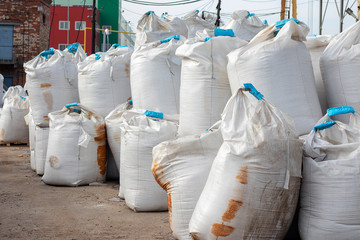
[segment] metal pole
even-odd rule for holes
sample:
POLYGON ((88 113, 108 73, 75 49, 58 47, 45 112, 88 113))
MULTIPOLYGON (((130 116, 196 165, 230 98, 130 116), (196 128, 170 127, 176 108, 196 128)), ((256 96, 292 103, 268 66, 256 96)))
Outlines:
POLYGON ((320 5, 319 8, 319 35, 323 34, 322 33, 322 23, 323 25, 322 20, 322 14, 323 16, 322 9, 323 9, 322 2, 324 0, 319 0, 320 5))
POLYGON ((292 0, 292 17, 296 19, 297 19, 297 0, 292 0))
POLYGON ((91 54, 94 54, 95 52, 95 41, 96 35, 95 37, 96 29, 95 31, 96 25, 96 18, 95 20, 96 14, 96 0, 93 0, 93 4, 92 21, 92 29, 91 46, 91 54))
POLYGON ((344 13, 344 9, 342 8, 344 8, 343 4, 344 6, 344 1, 342 0, 340 0, 340 34, 343 30, 343 21, 344 13))
POLYGON ((221 0, 218 0, 218 4, 216 8, 217 8, 217 19, 215 23, 215 26, 219 27, 220 25, 220 16, 221 4, 221 0))
POLYGON ((280 16, 280 20, 284 20, 285 18, 285 7, 286 3, 285 5, 285 0, 281 0, 281 9, 280 16))

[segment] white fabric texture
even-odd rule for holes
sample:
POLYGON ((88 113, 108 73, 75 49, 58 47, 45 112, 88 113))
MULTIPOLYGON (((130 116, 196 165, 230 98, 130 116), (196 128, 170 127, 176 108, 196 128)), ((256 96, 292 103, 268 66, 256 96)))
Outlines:
POLYGON ((307 36, 306 41, 304 42, 310 53, 313 68, 315 80, 315 83, 323 115, 324 114, 325 114, 328 107, 326 96, 326 92, 324 82, 321 75, 320 66, 320 58, 326 47, 327 47, 333 36, 331 35, 320 35, 316 36, 307 36))
POLYGON ((122 114, 126 111, 132 108, 132 104, 131 106, 128 101, 119 105, 112 111, 111 111, 105 119, 106 124, 107 140, 108 143, 112 153, 114 157, 115 163, 117 167, 119 174, 120 172, 120 157, 121 135, 121 130, 119 126, 120 126, 122 114))
POLYGON ((222 117, 221 131, 224 141, 214 161, 205 186, 198 201, 191 219, 189 227, 190 232, 195 239, 205 240, 226 239, 283 239, 291 223, 296 208, 300 185, 302 153, 302 142, 295 136, 292 120, 264 99, 252 104, 245 94, 240 90, 231 97, 224 110, 222 117))
POLYGON ((8 142, 13 143, 17 142, 22 143, 27 143, 29 139, 29 130, 27 126, 24 118, 29 112, 29 99, 26 97, 17 95, 4 98, 4 105, 1 112, 0 119, 0 142, 4 142, 4 143, 8 142))
POLYGON ((30 165, 32 170, 36 171, 35 154, 35 130, 36 126, 33 120, 31 112, 31 106, 29 112, 24 118, 27 126, 28 126, 29 132, 29 141, 30 159, 30 165))
MULTIPOLYGON (((323 80, 325 84, 328 104, 330 108, 341 106, 352 106, 358 113, 360 110, 360 83, 359 79, 360 73, 360 21, 359 21, 340 34, 333 38, 329 45, 328 45, 320 59, 320 66, 323 80)), ((347 116, 339 116, 335 118, 345 122, 349 121, 347 116)))
POLYGON ((196 204, 204 187, 214 159, 220 147, 223 142, 221 132, 218 127, 220 122, 201 135, 195 135, 183 137, 170 141, 163 142, 153 148, 153 156, 152 171, 155 178, 159 185, 167 191, 169 215, 169 221, 173 236, 180 240, 191 239, 189 232, 189 223, 196 204))
MULTIPOLYGON (((360 194, 360 114, 351 114, 349 124, 345 124, 337 121, 332 127, 323 130, 313 131, 309 134, 304 145, 303 168, 303 175, 300 198, 299 229, 301 239, 306 240, 310 240, 314 239, 321 240, 358 239, 360 235, 360 208, 359 204, 360 194)), ((329 118, 326 114, 316 125, 329 121, 329 118)))
POLYGON ((102 182, 105 180, 106 166, 106 136, 104 119, 99 115, 92 112, 83 106, 79 104, 77 106, 66 108, 49 114, 50 120, 50 129, 45 167, 45 171, 42 179, 46 184, 53 185, 75 186, 86 185, 95 182, 102 182))
POLYGON ((27 95, 24 88, 19 85, 15 85, 17 86, 12 86, 8 88, 8 89, 5 93, 2 98, 3 102, 4 102, 6 98, 16 96, 21 96, 26 97, 27 95))
POLYGON ((166 43, 155 42, 144 45, 135 50, 131 59, 131 75, 130 73, 131 88, 133 103, 135 109, 143 109, 171 114, 179 114, 179 98, 180 86, 181 64, 181 59, 175 55, 176 49, 183 44, 184 40, 181 36, 180 40, 173 39, 166 43))
POLYGON ((230 19, 228 23, 222 27, 220 28, 227 29, 231 29, 233 30, 236 37, 249 41, 262 30, 267 27, 267 24, 265 24, 255 15, 250 15, 249 11, 243 10, 239 10, 234 12, 233 12, 230 19))
POLYGON ((43 175, 44 173, 46 157, 48 143, 49 133, 49 128, 47 127, 42 127, 36 126, 35 133, 35 142, 34 155, 36 166, 36 173, 39 175, 43 175))
POLYGON ((143 15, 138 22, 137 29, 135 45, 135 49, 142 46, 142 45, 156 41, 161 40, 174 35, 178 35, 187 36, 187 28, 184 22, 180 18, 169 15, 164 16, 164 18, 160 18, 154 12, 150 12, 143 15))
POLYGON ((221 118, 221 114, 227 102, 231 96, 231 91, 226 69, 227 63, 227 54, 236 49, 247 44, 247 42, 238 38, 221 36, 211 38, 211 39, 205 42, 204 39, 192 39, 188 40, 176 50, 176 55, 182 58, 180 96, 180 111, 179 134, 181 136, 199 134, 207 129, 221 118))
POLYGON ((121 186, 127 206, 136 212, 145 211, 164 211, 168 209, 166 192, 158 185, 154 178, 151 170, 152 162, 152 150, 154 146, 166 140, 175 139, 177 130, 177 123, 161 119, 156 119, 150 118, 142 114, 140 115, 135 114, 130 110, 122 114, 125 119, 120 125, 122 133, 121 146, 121 167, 120 165, 121 186))
POLYGON ((199 16, 199 11, 197 10, 190 12, 183 17, 183 20, 188 30, 187 38, 189 39, 195 37, 197 31, 201 31, 205 29, 213 29, 215 28, 215 24, 212 21, 212 19, 208 20, 204 19, 199 16))
POLYGON ((26 88, 28 92, 31 103, 33 114, 33 118, 36 125, 43 126, 48 126, 49 122, 48 113, 62 109, 66 104, 79 101, 77 69, 77 63, 85 58, 85 54, 80 45, 75 54, 65 51, 55 50, 53 55, 47 59, 40 55, 29 61, 24 64, 24 68, 26 73, 26 88))
POLYGON ((230 84, 232 92, 235 93, 242 84, 248 82, 258 87, 258 90, 264 94, 268 100, 278 107, 282 111, 290 115, 295 120, 296 134, 301 135, 309 133, 314 125, 322 115, 319 101, 316 90, 313 71, 309 52, 303 42, 306 38, 309 29, 305 24, 301 22, 297 24, 293 21, 289 21, 280 30, 275 37, 276 26, 270 26, 262 31, 247 45, 228 54, 229 63, 227 67, 230 84))
POLYGON ((95 54, 91 55, 78 65, 79 91, 80 103, 105 117, 118 105, 126 101, 131 96, 130 83, 130 61, 132 52, 132 48, 127 47, 110 48, 109 51, 101 54, 95 54))

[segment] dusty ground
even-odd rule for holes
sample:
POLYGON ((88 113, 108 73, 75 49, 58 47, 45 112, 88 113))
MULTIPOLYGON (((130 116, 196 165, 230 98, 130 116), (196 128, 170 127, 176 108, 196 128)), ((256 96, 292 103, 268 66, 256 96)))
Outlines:
POLYGON ((154 213, 136 213, 129 209, 124 202, 116 202, 108 200, 117 196, 118 192, 118 187, 115 182, 109 182, 104 186, 89 186, 73 188, 69 187, 55 187, 46 185, 40 181, 40 177, 30 169, 29 151, 27 146, 8 147, 0 146, 0 239, 82 239, 172 239, 168 222, 168 212, 154 213))

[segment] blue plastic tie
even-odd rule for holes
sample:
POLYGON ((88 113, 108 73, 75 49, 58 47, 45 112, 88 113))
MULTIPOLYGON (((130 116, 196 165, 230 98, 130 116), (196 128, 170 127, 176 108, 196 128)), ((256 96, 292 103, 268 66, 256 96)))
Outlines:
POLYGON ((44 59, 48 59, 49 55, 53 55, 54 53, 54 48, 50 48, 49 50, 41 52, 40 55, 41 56, 46 58, 44 59))
POLYGON ((268 21, 265 19, 263 22, 264 25, 268 24, 268 21))
POLYGON ((158 112, 146 110, 144 114, 145 115, 149 117, 163 119, 163 114, 162 112, 158 112))
POLYGON ((255 13, 250 13, 248 10, 248 17, 251 17, 255 15, 255 13))
POLYGON ((128 47, 128 45, 122 45, 115 43, 117 44, 113 44, 112 47, 117 48, 128 47))
POLYGON ((80 44, 81 43, 76 42, 78 43, 74 43, 70 45, 67 47, 68 51, 68 52, 73 53, 77 51, 80 44))
POLYGON ((74 108, 73 111, 74 112, 79 113, 79 115, 82 111, 83 110, 74 108))
POLYGON ((328 121, 330 122, 323 123, 314 127, 313 130, 315 131, 319 130, 323 130, 331 127, 335 124, 335 121, 328 121))
POLYGON ((308 37, 316 37, 318 35, 316 34, 311 34, 313 35, 308 35, 308 37))
POLYGON ((251 83, 244 83, 244 85, 245 89, 249 89, 251 91, 249 91, 253 96, 259 100, 261 100, 264 96, 259 92, 257 90, 251 83))
POLYGON ((65 105, 66 109, 67 108, 75 106, 78 106, 79 103, 77 102, 73 102, 75 103, 70 103, 65 105))
POLYGON ((211 37, 206 37, 204 41, 206 42, 212 39, 211 37))
POLYGON ((194 10, 198 13, 199 13, 199 10, 194 10))
POLYGON ((293 21, 298 24, 300 21, 294 18, 289 18, 291 19, 287 19, 276 22, 275 27, 278 29, 282 28, 287 22, 292 21, 293 21))
POLYGON ((163 13, 161 17, 161 18, 165 19, 165 18, 167 14, 168 13, 163 13))
POLYGON ((336 115, 351 113, 355 113, 355 111, 353 107, 349 106, 339 106, 341 107, 336 107, 327 109, 327 115, 330 117, 336 115))
POLYGON ((234 37, 235 35, 232 29, 225 29, 215 28, 214 31, 214 35, 217 36, 227 36, 234 37))
POLYGON ((149 15, 152 13, 154 13, 154 11, 148 11, 144 14, 149 15))
POLYGON ((101 57, 99 54, 95 54, 95 60, 99 60, 101 57))
POLYGON ((171 41, 172 39, 179 40, 180 40, 180 35, 174 35, 172 36, 167 38, 160 41, 161 43, 165 43, 171 41))
POLYGON ((133 105, 133 100, 131 99, 127 102, 131 105, 133 105))
POLYGON ((19 96, 21 99, 25 101, 26 99, 26 97, 20 96, 19 96))

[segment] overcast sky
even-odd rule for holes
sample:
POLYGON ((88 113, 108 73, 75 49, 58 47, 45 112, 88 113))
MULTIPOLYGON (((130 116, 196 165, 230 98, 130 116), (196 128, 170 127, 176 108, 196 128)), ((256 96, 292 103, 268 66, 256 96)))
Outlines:
MULTIPOLYGON (((131 26, 135 30, 138 21, 142 14, 152 9, 157 15, 161 15, 164 12, 181 17, 191 10, 204 10, 214 12, 216 12, 216 7, 218 0, 203 0, 192 4, 178 6, 166 7, 160 7, 146 6, 130 3, 123 1, 122 6, 124 11, 123 14, 124 18, 131 22, 131 26)), ((269 15, 263 16, 266 14, 280 12, 281 0, 222 0, 222 8, 221 12, 227 14, 221 19, 226 23, 229 19, 229 14, 236 10, 247 10, 256 14, 263 20, 267 20, 269 24, 274 23, 280 19, 280 14, 269 15)), ((319 24, 319 1, 298 0, 298 19, 304 22, 310 26, 311 30, 310 34, 318 34, 319 24)), ((324 22, 323 29, 323 34, 335 34, 339 33, 339 19, 335 2, 339 3, 339 0, 330 0, 324 22)), ((345 29, 355 23, 355 19, 347 15, 344 19, 344 29, 345 29)), ((353 5, 352 9, 356 16, 356 9, 357 5, 356 0, 344 0, 344 7, 353 5)), ((167 2, 163 0, 148 0, 155 2, 167 2)), ((324 11, 325 10, 326 0, 323 0, 324 11)))

